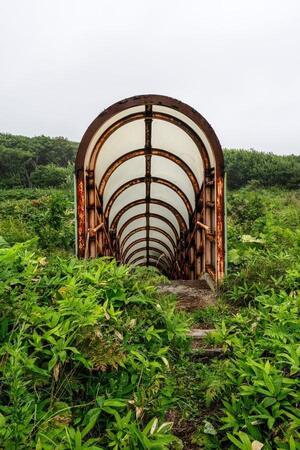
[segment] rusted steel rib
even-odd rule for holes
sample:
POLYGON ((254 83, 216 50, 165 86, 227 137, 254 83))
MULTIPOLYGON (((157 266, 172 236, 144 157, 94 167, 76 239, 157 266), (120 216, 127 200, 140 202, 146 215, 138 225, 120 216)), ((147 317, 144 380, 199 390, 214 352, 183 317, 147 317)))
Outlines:
MULTIPOLYGON (((165 217, 159 214, 149 212, 151 213, 149 214, 150 218, 152 218, 160 220, 167 224, 173 232, 177 240, 179 239, 179 235, 176 228, 175 227, 172 222, 171 222, 165 217)), ((127 226, 136 220, 146 217, 144 213, 142 213, 134 216, 129 219, 123 224, 118 233, 120 241, 123 233, 127 226)))
MULTIPOLYGON (((120 247, 120 251, 122 252, 126 243, 130 237, 131 237, 135 234, 144 231, 146 231, 147 226, 143 226, 135 229, 130 232, 126 235, 122 241, 121 240, 120 238, 119 238, 121 242, 120 247)), ((171 244, 173 249, 177 248, 176 247, 175 241, 173 239, 167 232, 160 228, 155 226, 150 225, 149 228, 150 232, 154 231, 163 235, 168 239, 171 244)))
MULTIPOLYGON (((151 154, 154 156, 162 157, 171 161, 178 165, 186 174, 192 184, 196 197, 200 190, 199 184, 196 177, 194 173, 191 169, 182 159, 168 151, 160 149, 155 149, 151 148, 151 154)), ((109 179, 116 169, 126 162, 132 159, 140 156, 144 156, 146 150, 142 149, 138 149, 124 154, 112 163, 106 171, 102 177, 99 186, 99 192, 100 196, 103 196, 107 183, 109 179)))
MULTIPOLYGON (((176 219, 179 225, 179 229, 182 230, 186 231, 187 229, 187 225, 184 219, 180 213, 171 205, 159 199, 150 198, 150 203, 153 204, 165 207, 167 209, 172 212, 176 219)), ((111 224, 111 228, 115 230, 122 215, 130 209, 138 205, 145 204, 146 204, 146 200, 144 199, 139 199, 134 201, 133 201, 124 206, 116 215, 113 220, 111 224)))
MULTIPOLYGON (((204 169, 208 169, 210 167, 210 163, 207 151, 200 137, 191 127, 181 120, 169 114, 162 113, 156 112, 152 112, 152 118, 161 120, 169 122, 178 127, 187 133, 194 142, 198 149, 203 162, 204 169)), ((120 119, 115 122, 106 130, 103 133, 97 142, 94 148, 91 156, 90 161, 89 169, 94 170, 99 153, 102 147, 108 138, 116 131, 121 127, 132 122, 136 120, 145 120, 146 112, 137 112, 139 113, 130 114, 120 119)))
POLYGON ((123 261, 130 250, 130 249, 139 243, 146 242, 147 240, 150 244, 150 242, 154 242, 159 244, 165 248, 168 252, 172 260, 174 257, 174 248, 173 251, 171 249, 167 244, 159 239, 149 237, 148 240, 146 236, 145 238, 141 238, 137 239, 127 246, 123 253, 122 254, 122 259, 123 261))
MULTIPOLYGON (((149 177, 141 177, 130 180, 125 183, 118 188, 113 194, 110 198, 106 206, 105 211, 105 217, 107 218, 109 217, 112 206, 118 197, 127 189, 137 184, 144 183, 149 183, 151 182, 161 184, 168 187, 176 193, 183 201, 188 212, 189 216, 191 216, 193 212, 193 209, 189 200, 185 193, 177 186, 168 180, 156 177, 149 177)), ((147 189, 146 191, 146 198, 147 196, 147 189)))
MULTIPOLYGON (((147 247, 141 247, 133 251, 124 259, 124 263, 127 264, 128 264, 133 257, 137 254, 141 252, 145 252, 146 248, 147 247)), ((161 250, 155 247, 151 246, 149 246, 149 251, 157 253, 160 255, 163 254, 169 265, 171 266, 172 262, 169 256, 166 254, 161 250)), ((150 255, 149 256, 150 258, 150 255)))

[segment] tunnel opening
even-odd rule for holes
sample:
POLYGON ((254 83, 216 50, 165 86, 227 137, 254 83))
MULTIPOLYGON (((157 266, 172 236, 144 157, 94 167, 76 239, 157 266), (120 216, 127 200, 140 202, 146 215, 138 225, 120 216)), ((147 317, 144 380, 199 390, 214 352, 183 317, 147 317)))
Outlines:
POLYGON ((207 276, 216 283, 224 277, 225 250, 224 245, 224 163, 222 150, 215 132, 203 116, 189 106, 173 98, 157 95, 142 95, 120 101, 102 112, 89 126, 80 143, 75 163, 77 214, 77 255, 82 258, 94 258, 104 256, 114 257, 122 264, 153 266, 171 279, 195 280, 207 276))

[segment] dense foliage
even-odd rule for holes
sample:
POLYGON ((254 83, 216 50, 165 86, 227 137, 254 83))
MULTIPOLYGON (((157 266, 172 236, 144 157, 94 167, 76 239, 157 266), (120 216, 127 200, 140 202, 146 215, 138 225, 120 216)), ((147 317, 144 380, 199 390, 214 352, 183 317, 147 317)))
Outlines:
POLYGON ((23 136, 18 136, 0 133, 0 169, 1 173, 0 188, 8 188, 21 186, 26 187, 37 186, 41 187, 50 186, 60 186, 68 181, 68 178, 72 172, 72 166, 68 167, 69 163, 74 161, 77 145, 62 137, 52 138, 41 136, 31 138, 23 136))
POLYGON ((254 186, 265 187, 271 187, 273 186, 291 188, 300 188, 300 155, 291 155, 281 156, 270 153, 260 152, 252 150, 232 149, 224 149, 225 163, 225 167, 227 174, 227 179, 228 187, 234 189, 243 187, 250 183, 254 186))
POLYGON ((300 295, 300 192, 269 191, 253 191, 248 189, 231 194, 229 205, 229 258, 231 269, 224 286, 224 297, 230 305, 244 306, 235 314, 224 318, 215 337, 231 354, 225 368, 227 386, 225 390, 224 415, 221 419, 222 428, 228 432, 227 436, 236 447, 244 450, 251 449, 251 442, 255 440, 262 442, 265 449, 295 449, 300 447, 300 416, 299 412, 300 392, 299 376, 300 372, 300 295))
POLYGON ((152 283, 149 272, 145 281, 143 271, 134 271, 104 259, 85 262, 80 262, 73 258, 67 260, 62 258, 47 259, 33 252, 31 241, 0 250, 1 292, 1 378, 2 384, 0 406, 1 416, 0 441, 5 448, 69 449, 100 448, 128 449, 132 448, 163 449, 177 439, 169 433, 170 424, 158 422, 158 418, 153 417, 154 408, 164 415, 162 387, 167 376, 171 349, 176 352, 186 334, 186 321, 180 313, 175 312, 174 301, 167 298, 158 300, 156 292, 152 285, 159 276, 154 273, 152 283))
POLYGON ((192 352, 185 338, 190 319, 175 310, 174 299, 163 297, 154 286, 162 280, 155 272, 144 270, 135 271, 106 259, 86 262, 78 261, 69 254, 73 251, 73 215, 71 195, 58 191, 37 189, 0 191, 0 312, 0 371, 1 383, 0 408, 0 446, 4 448, 71 449, 91 448, 140 449, 180 448, 180 438, 188 449, 297 450, 300 446, 300 377, 300 296, 300 192, 295 190, 259 189, 253 186, 228 193, 228 216, 229 272, 221 291, 217 304, 195 312, 192 319, 197 327, 216 327, 216 331, 207 338, 204 349, 192 352), (210 358, 205 357, 205 346, 222 350, 210 358))
POLYGON ((52 191, 39 189, 22 189, 18 190, 8 190, 0 191, 0 235, 7 243, 12 244, 25 241, 35 237, 39 237, 39 249, 46 250, 51 253, 58 251, 74 252, 74 212, 72 194, 53 190, 52 191))

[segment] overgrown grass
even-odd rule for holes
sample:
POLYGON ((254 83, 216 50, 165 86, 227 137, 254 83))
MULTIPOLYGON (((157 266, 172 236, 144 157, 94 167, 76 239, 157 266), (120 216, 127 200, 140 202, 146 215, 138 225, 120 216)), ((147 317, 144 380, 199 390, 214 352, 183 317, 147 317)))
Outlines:
POLYGON ((174 300, 165 297, 158 302, 155 285, 162 278, 154 271, 148 271, 147 280, 143 269, 133 270, 125 266, 117 266, 115 262, 103 259, 85 262, 70 258, 58 258, 46 259, 33 248, 34 243, 28 242, 0 250, 1 294, 0 306, 1 312, 1 359, 0 442, 4 448, 72 449, 101 448, 129 449, 134 448, 169 448, 170 442, 179 446, 179 441, 170 433, 171 425, 162 422, 165 411, 162 400, 164 396, 163 389, 171 361, 186 341, 187 321, 183 315, 176 312, 174 300))
POLYGON ((74 240, 75 236, 74 227, 74 211, 73 196, 71 192, 58 190, 42 189, 17 189, 0 191, 0 236, 10 244, 27 241, 38 236, 39 248, 49 253, 57 252, 74 253, 74 240))
POLYGON ((254 190, 249 188, 230 193, 228 202, 229 218, 228 222, 229 246, 229 273, 222 288, 220 302, 215 306, 193 313, 197 325, 216 326, 216 332, 206 341, 211 345, 223 348, 223 359, 214 358, 204 364, 185 357, 177 365, 173 381, 178 397, 178 409, 183 412, 178 424, 179 434, 190 440, 187 448, 206 448, 210 449, 237 448, 244 450, 263 449, 286 449, 292 450, 300 448, 300 416, 299 412, 300 388, 300 299, 299 295, 300 281, 300 191, 289 192, 278 190, 254 190), (183 431, 189 423, 193 423, 188 435, 183 431))
POLYGON ((180 448, 168 422, 175 421, 175 434, 183 439, 186 448, 258 450, 263 449, 294 450, 300 448, 299 379, 300 345, 299 293, 300 281, 300 191, 257 189, 252 187, 229 193, 228 211, 229 272, 221 291, 219 303, 193 314, 191 319, 175 311, 174 298, 158 298, 155 286, 161 280, 157 272, 146 270, 132 270, 107 259, 86 262, 78 261, 72 256, 73 216, 71 196, 61 192, 35 191, 9 193, 10 199, 0 193, 0 233, 7 242, 0 251, 1 352, 0 441, 3 448, 72 449, 90 448, 147 449, 180 448), (208 338, 207 344, 223 348, 222 358, 200 359, 191 353, 185 334, 192 319, 197 326, 216 327, 216 332, 208 338), (37 236, 39 244, 23 242, 37 236))

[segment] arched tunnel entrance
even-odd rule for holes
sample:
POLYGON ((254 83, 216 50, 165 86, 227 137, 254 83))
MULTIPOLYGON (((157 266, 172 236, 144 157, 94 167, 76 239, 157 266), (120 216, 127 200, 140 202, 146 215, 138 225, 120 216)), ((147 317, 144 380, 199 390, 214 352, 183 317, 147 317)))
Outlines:
POLYGON ((224 167, 222 150, 216 134, 207 121, 196 111, 189 106, 173 98, 156 95, 143 95, 123 100, 106 109, 94 120, 85 133, 79 147, 75 165, 77 190, 77 253, 79 257, 113 256, 119 261, 125 264, 154 266, 171 279, 198 279, 206 273, 216 282, 223 278, 224 270, 224 167))

